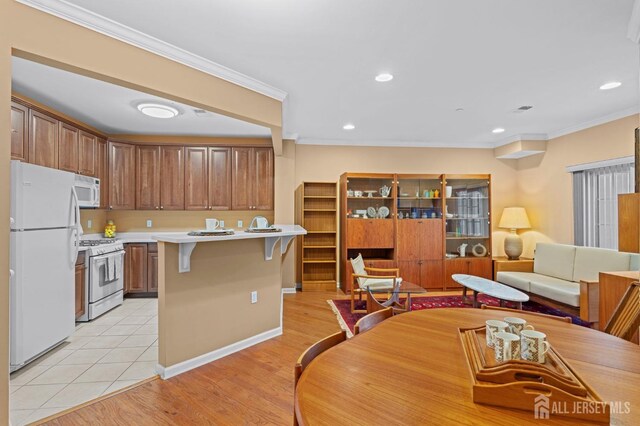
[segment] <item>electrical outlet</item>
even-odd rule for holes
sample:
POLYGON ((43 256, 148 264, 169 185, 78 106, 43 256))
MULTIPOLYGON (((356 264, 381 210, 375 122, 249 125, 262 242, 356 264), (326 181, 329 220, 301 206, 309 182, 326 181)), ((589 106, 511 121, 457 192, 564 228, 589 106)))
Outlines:
POLYGON ((147 228, 151 228, 152 226, 152 220, 147 220, 146 222, 146 226, 147 228))
POLYGON ((256 291, 252 291, 251 294, 251 303, 253 304, 257 303, 258 299, 258 292, 256 291))
POLYGON ((243 222, 242 220, 238 220, 237 222, 237 226, 238 228, 242 228, 243 226, 243 222))
POLYGON ((224 228, 225 224, 226 223, 222 220, 220 220, 220 225, 219 223, 220 228, 224 228))
POLYGON ((90 218, 87 222, 87 228, 90 229, 92 228, 92 221, 90 218))

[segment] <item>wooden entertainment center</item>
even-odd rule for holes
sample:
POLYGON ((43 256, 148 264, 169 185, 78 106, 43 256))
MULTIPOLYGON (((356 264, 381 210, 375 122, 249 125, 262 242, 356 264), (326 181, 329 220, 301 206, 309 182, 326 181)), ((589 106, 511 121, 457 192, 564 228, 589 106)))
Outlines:
POLYGON ((400 174, 344 173, 340 178, 340 254, 341 288, 345 293, 352 290, 350 259, 361 253, 367 267, 382 268, 398 267, 403 279, 431 290, 461 288, 449 277, 457 273, 470 274, 492 279, 491 178, 490 174, 400 174))

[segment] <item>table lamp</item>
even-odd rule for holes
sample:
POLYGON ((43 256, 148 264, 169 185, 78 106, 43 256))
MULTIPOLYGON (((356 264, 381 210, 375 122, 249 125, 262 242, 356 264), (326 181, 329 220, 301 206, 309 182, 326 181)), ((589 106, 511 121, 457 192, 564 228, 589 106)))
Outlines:
POLYGON ((526 211, 523 207, 508 207, 504 209, 499 225, 500 228, 508 228, 511 232, 506 237, 504 241, 504 250, 509 260, 518 260, 523 250, 523 243, 521 238, 517 233, 517 229, 527 229, 531 227, 526 211))

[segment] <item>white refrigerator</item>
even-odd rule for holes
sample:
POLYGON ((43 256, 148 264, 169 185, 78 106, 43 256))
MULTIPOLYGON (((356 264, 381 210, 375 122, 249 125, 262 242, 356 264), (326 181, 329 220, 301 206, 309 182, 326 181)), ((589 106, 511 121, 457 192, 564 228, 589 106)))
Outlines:
POLYGON ((77 197, 74 190, 74 174, 66 172, 11 160, 10 254, 10 370, 14 371, 66 339, 75 329, 75 263, 77 258, 80 233, 80 221, 77 197))

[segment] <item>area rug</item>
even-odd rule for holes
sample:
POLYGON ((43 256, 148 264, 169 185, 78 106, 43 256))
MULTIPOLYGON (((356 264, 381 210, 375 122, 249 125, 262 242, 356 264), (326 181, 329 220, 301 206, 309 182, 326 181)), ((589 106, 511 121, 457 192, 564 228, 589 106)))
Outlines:
MULTIPOLYGON (((465 304, 462 299, 462 295, 454 295, 450 296, 434 296, 412 297, 411 309, 415 311, 424 309, 445 308, 472 308, 471 304, 465 304)), ((351 313, 350 306, 350 299, 343 299, 339 300, 326 300, 335 314, 342 329, 346 331, 350 337, 353 332, 355 323, 366 314, 362 313, 351 313)), ((581 326, 590 327, 590 323, 583 321, 578 317, 548 306, 532 301, 523 303, 523 311, 534 312, 563 317, 571 317, 573 323, 581 326)), ((480 294, 478 298, 479 303, 494 306, 499 306, 499 300, 486 295, 480 294)), ((356 309, 365 309, 365 300, 356 302, 356 309)), ((506 307, 511 308, 516 308, 515 304, 506 301, 506 307)), ((401 299, 402 304, 405 301, 401 299)))

